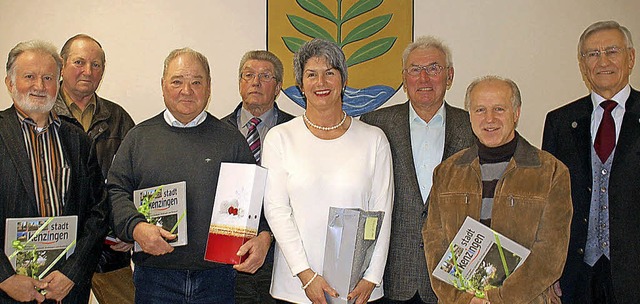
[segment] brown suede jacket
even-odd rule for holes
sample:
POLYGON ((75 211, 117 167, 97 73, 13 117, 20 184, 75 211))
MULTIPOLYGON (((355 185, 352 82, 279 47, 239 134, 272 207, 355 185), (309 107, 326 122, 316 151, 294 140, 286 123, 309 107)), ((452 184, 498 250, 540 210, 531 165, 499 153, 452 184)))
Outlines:
MULTIPOLYGON (((487 299, 493 304, 548 303, 547 290, 561 275, 566 258, 572 214, 572 208, 569 171, 566 166, 548 153, 535 148, 523 138, 519 137, 514 155, 510 161, 504 174, 496 186, 492 213, 491 228, 532 251, 524 263, 504 281, 503 286, 487 291, 487 299)), ((428 268, 431 278, 432 286, 441 303, 469 303, 473 295, 458 290, 453 286, 432 276, 434 269, 467 216, 479 220, 482 201, 482 185, 480 167, 478 156, 478 147, 475 145, 452 156, 434 170, 434 181, 429 200, 428 217, 422 231, 428 268)))

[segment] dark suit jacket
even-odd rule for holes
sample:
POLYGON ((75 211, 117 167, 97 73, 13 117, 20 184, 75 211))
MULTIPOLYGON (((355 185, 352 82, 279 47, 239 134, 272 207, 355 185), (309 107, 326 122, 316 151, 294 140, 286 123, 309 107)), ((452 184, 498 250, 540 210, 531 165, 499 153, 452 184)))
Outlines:
MULTIPOLYGON (((640 278, 640 267, 637 262, 640 244, 637 239, 640 233, 640 93, 632 88, 630 96, 625 105, 626 109, 615 150, 609 182, 610 251, 613 289, 618 303, 636 303, 638 282, 640 278)), ((582 295, 576 289, 586 285, 586 276, 589 266, 583 262, 587 236, 592 184, 591 139, 590 126, 593 107, 590 96, 586 96, 548 113, 545 122, 542 148, 566 164, 571 174, 571 186, 574 212, 567 260, 561 280, 561 286, 563 293, 563 303, 583 303, 582 295)))
MULTIPOLYGON (((421 232, 426 216, 427 207, 422 200, 416 175, 412 152, 409 122, 409 102, 380 109, 362 116, 361 121, 380 127, 385 132, 390 144, 393 160, 394 182, 394 204, 389 252, 383 281, 385 298, 396 300, 409 300, 418 291, 423 301, 429 303, 436 303, 436 297, 431 288, 428 275, 421 232)), ((445 103, 446 118, 445 125, 445 143, 443 157, 445 159, 457 152, 472 145, 474 140, 468 113, 445 103)))
MULTIPOLYGON (((101 172, 91 146, 91 141, 81 129, 63 120, 59 132, 63 152, 71 171, 69 186, 64 203, 62 215, 78 215, 77 240, 74 254, 66 261, 62 260, 55 267, 76 284, 66 299, 85 292, 88 300, 91 278, 96 267, 102 241, 106 232, 106 195, 101 172)), ((3 179, 0 183, 0 243, 5 244, 5 218, 34 217, 40 216, 35 200, 31 164, 27 154, 19 121, 14 106, 8 109, 0 112, 0 175, 3 179)), ((15 273, 6 255, 2 254, 0 258, 0 281, 3 281, 15 273)), ((4 293, 0 293, 0 302, 14 302, 4 293)))

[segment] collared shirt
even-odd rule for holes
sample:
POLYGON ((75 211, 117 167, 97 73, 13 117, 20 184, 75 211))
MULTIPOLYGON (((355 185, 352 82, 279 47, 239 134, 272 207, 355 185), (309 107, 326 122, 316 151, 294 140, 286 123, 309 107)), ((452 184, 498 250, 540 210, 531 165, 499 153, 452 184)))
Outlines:
POLYGON ((445 134, 445 124, 446 112, 443 103, 439 109, 428 123, 421 119, 413 108, 409 102, 409 119, 411 142, 415 170, 421 193, 423 202, 425 204, 431 189, 433 170, 442 160, 444 152, 445 134))
POLYGON ((61 89, 63 99, 68 108, 73 116, 82 126, 85 132, 90 128, 92 121, 96 108, 96 96, 94 93, 83 110, 67 95, 65 91, 61 89))
MULTIPOLYGON (((277 121, 277 111, 273 107, 258 117, 262 120, 257 126, 258 132, 261 140, 264 140, 265 136, 269 129, 276 125, 277 121)), ((254 116, 247 110, 242 106, 238 114, 237 121, 238 128, 242 134, 246 137, 248 133, 249 122, 254 116)))
POLYGON ((177 120, 171 113, 168 109, 165 109, 163 116, 164 116, 164 120, 171 126, 181 128, 188 128, 197 126, 203 122, 204 122, 207 116, 207 114, 204 110, 191 121, 186 124, 184 124, 177 120))
POLYGON ((19 121, 21 125, 25 146, 30 160, 33 179, 33 185, 37 204, 40 215, 44 217, 55 216, 61 215, 65 197, 68 188, 70 175, 70 169, 65 160, 58 132, 61 122, 58 116, 53 112, 50 113, 47 125, 41 128, 20 109, 16 108, 19 121))
MULTIPOLYGON (((615 122, 616 138, 616 144, 619 137, 624 114, 626 109, 625 106, 626 102, 630 95, 631 91, 630 85, 628 83, 623 89, 616 94, 611 99, 619 104, 613 109, 612 114, 615 122)), ((591 133, 592 145, 595 141, 597 130, 601 122, 604 111, 600 104, 607 99, 592 91, 591 94, 591 98, 593 105, 593 110, 591 122, 591 133)))

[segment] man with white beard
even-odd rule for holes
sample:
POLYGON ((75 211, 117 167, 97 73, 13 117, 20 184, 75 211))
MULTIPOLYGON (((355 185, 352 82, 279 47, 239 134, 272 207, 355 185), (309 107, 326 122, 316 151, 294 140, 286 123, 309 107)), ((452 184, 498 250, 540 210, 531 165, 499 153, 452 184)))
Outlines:
POLYGON ((47 299, 72 303, 88 303, 92 275, 96 267, 102 241, 106 231, 106 193, 104 189, 102 174, 95 156, 91 151, 91 142, 82 129, 59 119, 51 110, 56 100, 62 63, 55 47, 49 43, 40 41, 19 42, 10 52, 7 61, 5 82, 13 100, 13 105, 0 113, 0 191, 0 243, 5 244, 4 224, 7 218, 42 217, 78 215, 77 234, 75 251, 69 258, 58 261, 50 272, 41 280, 18 274, 14 270, 7 257, 0 256, 0 302, 29 301, 43 302, 47 299))

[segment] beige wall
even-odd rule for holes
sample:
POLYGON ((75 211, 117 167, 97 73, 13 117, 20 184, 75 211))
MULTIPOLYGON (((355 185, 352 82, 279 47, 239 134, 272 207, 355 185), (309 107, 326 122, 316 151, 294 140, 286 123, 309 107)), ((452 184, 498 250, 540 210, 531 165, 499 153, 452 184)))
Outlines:
MULTIPOLYGON (((107 54, 107 68, 98 94, 121 104, 128 110, 137 123, 163 110, 160 82, 163 58, 174 48, 189 46, 208 56, 213 72, 213 94, 208 110, 218 118, 232 111, 240 99, 237 87, 237 64, 245 50, 266 48, 266 2, 257 0, 211 1, 188 1, 135 0, 89 1, 70 0, 54 1, 22 1, 0 0, 0 53, 3 66, 9 51, 17 42, 32 39, 46 39, 60 47, 68 37, 81 32, 92 35, 101 42, 107 54)), ((576 59, 576 46, 579 35, 590 24, 598 20, 615 19, 630 29, 636 44, 640 44, 640 0, 615 0, 604 2, 600 0, 522 0, 463 1, 457 0, 415 0, 415 35, 435 35, 444 39, 452 48, 455 70, 454 83, 446 98, 452 105, 463 106, 464 91, 473 78, 490 73, 512 78, 519 84, 523 97, 523 107, 519 131, 533 143, 540 145, 545 112, 586 94, 587 90, 581 78, 576 59)), ((301 114, 302 110, 281 93, 278 102, 282 108, 294 114, 301 114)), ((6 90, 0 90, 0 108, 10 107, 11 101, 6 90)), ((401 90, 387 104, 401 103, 406 98, 401 90)), ((632 87, 640 88, 638 72, 634 71, 631 78, 632 87)))

